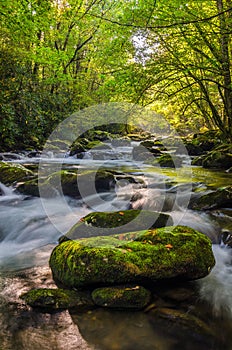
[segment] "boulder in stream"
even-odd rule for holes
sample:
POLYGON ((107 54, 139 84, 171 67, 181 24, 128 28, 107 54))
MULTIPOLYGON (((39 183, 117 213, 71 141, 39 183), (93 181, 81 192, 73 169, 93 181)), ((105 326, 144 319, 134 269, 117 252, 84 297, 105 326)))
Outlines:
POLYGON ((101 235, 110 235, 118 233, 123 233, 133 231, 137 231, 150 228, 154 228, 163 227, 167 225, 172 225, 173 221, 170 215, 168 214, 146 210, 138 210, 130 209, 132 210, 127 210, 111 212, 94 212, 89 214, 84 217, 68 231, 66 235, 62 236, 61 240, 73 239, 77 239, 83 237, 89 237, 101 235))
POLYGON ((115 178, 113 173, 109 171, 104 170, 92 171, 93 170, 84 171, 79 174, 73 171, 61 170, 53 173, 44 179, 45 180, 41 179, 40 184, 40 192, 38 186, 38 180, 36 179, 31 180, 21 183, 16 187, 18 191, 24 194, 36 196, 49 197, 54 197, 61 194, 77 198, 94 194, 96 192, 100 192, 108 190, 115 184, 115 178))
POLYGON ((191 209, 202 210, 208 210, 220 208, 232 208, 232 186, 225 186, 227 187, 218 188, 216 191, 208 193, 194 200, 191 205, 191 209))
POLYGON ((182 226, 171 226, 162 228, 140 231, 108 236, 101 236, 75 240, 70 240, 63 242, 53 249, 50 259, 50 266, 52 270, 55 281, 69 288, 76 288, 94 286, 106 286, 133 283, 141 285, 148 284, 153 284, 159 281, 176 279, 185 280, 192 280, 204 277, 210 272, 215 263, 214 256, 212 252, 211 243, 210 239, 203 234, 188 227, 182 226))
POLYGON ((4 183, 6 185, 11 185, 19 181, 27 179, 33 176, 33 172, 30 170, 19 164, 13 164, 5 162, 0 162, 0 182, 4 183))
POLYGON ((232 165, 232 145, 230 144, 224 144, 215 148, 206 154, 200 156, 193 159, 192 164, 193 165, 199 165, 204 167, 205 168, 210 168, 229 169, 232 165))

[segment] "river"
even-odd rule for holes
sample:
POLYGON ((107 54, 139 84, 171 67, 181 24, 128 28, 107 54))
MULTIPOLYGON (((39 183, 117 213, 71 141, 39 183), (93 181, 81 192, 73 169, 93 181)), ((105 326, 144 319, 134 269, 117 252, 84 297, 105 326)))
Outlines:
MULTIPOLYGON (((51 154, 42 160, 42 164, 53 169, 53 165, 69 169, 90 169, 109 168, 120 173, 132 176, 137 180, 136 184, 125 181, 125 177, 119 175, 115 186, 101 194, 101 201, 97 195, 90 198, 74 199, 67 197, 44 198, 30 197, 17 193, 14 189, 1 184, 0 209, 0 264, 1 268, 0 281, 1 294, 0 299, 0 350, 57 349, 97 349, 101 350, 154 349, 164 350, 185 349, 194 349, 195 345, 188 341, 187 335, 177 335, 175 330, 166 333, 162 326, 155 326, 145 312, 113 311, 98 309, 82 314, 71 314, 67 311, 51 314, 38 312, 27 308, 19 298, 20 294, 31 288, 42 287, 55 287, 48 266, 49 256, 59 237, 66 232, 82 217, 94 210, 105 211, 132 208, 140 208, 165 211, 171 215, 175 224, 187 225, 202 232, 211 238, 216 261, 216 265, 210 275, 199 281, 194 282, 198 289, 200 308, 209 315, 208 323, 212 330, 220 329, 220 338, 223 349, 231 349, 232 313, 232 250, 220 242, 220 236, 223 229, 232 230, 232 210, 227 208, 210 213, 198 212, 187 209, 188 202, 195 196, 212 189, 231 184, 231 175, 223 171, 215 171, 190 166, 188 159, 184 160, 184 166, 178 169, 156 167, 133 161, 131 157, 131 147, 118 147, 116 159, 108 154, 108 159, 98 160, 89 156, 81 160, 74 157, 55 157, 51 154)), ((29 166, 41 164, 40 156, 32 158, 22 155, 17 159, 11 161, 29 166)), ((209 349, 202 345, 202 349, 209 349)))

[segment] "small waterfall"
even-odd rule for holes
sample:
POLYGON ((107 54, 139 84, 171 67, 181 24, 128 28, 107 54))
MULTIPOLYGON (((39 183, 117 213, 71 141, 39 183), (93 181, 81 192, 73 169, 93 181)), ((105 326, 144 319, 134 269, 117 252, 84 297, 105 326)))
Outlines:
POLYGON ((232 249, 228 247, 224 246, 217 245, 213 245, 213 250, 216 262, 215 266, 209 275, 198 282, 199 286, 199 291, 201 299, 211 305, 213 312, 216 316, 226 316, 232 318, 232 259, 232 249))
POLYGON ((11 187, 8 187, 4 185, 4 184, 0 182, 0 192, 1 192, 3 196, 7 196, 9 197, 13 195, 14 195, 13 190, 11 187))

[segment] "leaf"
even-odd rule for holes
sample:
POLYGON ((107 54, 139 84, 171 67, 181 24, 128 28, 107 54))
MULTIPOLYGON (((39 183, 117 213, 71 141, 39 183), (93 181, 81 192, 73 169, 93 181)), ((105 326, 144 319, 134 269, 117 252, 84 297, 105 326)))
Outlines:
POLYGON ((168 244, 164 246, 169 250, 173 248, 174 247, 170 244, 168 244))

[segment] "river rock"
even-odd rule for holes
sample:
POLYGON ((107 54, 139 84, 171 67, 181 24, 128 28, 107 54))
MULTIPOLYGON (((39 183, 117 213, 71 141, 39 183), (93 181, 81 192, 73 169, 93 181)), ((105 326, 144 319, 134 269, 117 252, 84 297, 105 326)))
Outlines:
POLYGON ((134 285, 126 286, 104 287, 95 289, 92 293, 92 298, 95 304, 99 306, 112 308, 133 309, 142 309, 147 306, 151 299, 151 292, 142 286, 134 285))
POLYGON ((149 318, 151 323, 155 328, 159 327, 163 330, 167 337, 172 336, 179 340, 180 344, 185 340, 186 349, 193 350, 197 348, 202 349, 219 349, 220 347, 218 341, 217 336, 207 324, 202 320, 188 311, 184 310, 177 310, 172 308, 164 307, 159 308, 153 308, 149 313, 149 318))
POLYGON ((232 147, 231 143, 226 145, 222 145, 215 148, 206 154, 200 156, 193 159, 192 164, 193 165, 199 165, 204 167, 205 168, 212 168, 227 169, 231 167, 232 165, 232 147))
POLYGON ((20 193, 36 196, 48 197, 54 197, 61 194, 77 198, 90 195, 96 192, 100 192, 108 190, 115 184, 115 178, 113 173, 109 171, 104 170, 94 171, 84 171, 79 174, 72 171, 62 170, 52 174, 40 182, 40 192, 38 186, 38 181, 39 180, 35 179, 18 184, 17 189, 20 193))
POLYGON ((12 164, 5 162, 0 162, 0 182, 1 182, 7 185, 11 185, 19 181, 27 179, 33 176, 34 175, 32 171, 29 170, 23 166, 19 164, 12 164))
POLYGON ((168 226, 170 227, 140 231, 109 236, 101 236, 75 240, 70 240, 63 242, 53 249, 50 259, 50 266, 52 270, 55 281, 64 285, 70 288, 75 288, 99 285, 107 286, 132 283, 139 284, 152 284, 158 281, 175 279, 190 280, 201 278, 207 275, 215 264, 211 246, 211 241, 203 234, 185 226, 168 226))
POLYGON ((232 208, 232 186, 225 186, 227 187, 220 188, 213 192, 211 192, 200 197, 195 199, 191 204, 191 209, 202 210, 208 210, 220 208, 232 208))
POLYGON ((147 145, 146 147, 141 144, 140 145, 133 148, 132 153, 133 159, 139 161, 144 161, 153 160, 153 157, 157 157, 163 154, 162 153, 158 148, 148 147, 147 145))
POLYGON ((94 212, 89 214, 84 217, 68 231, 69 232, 65 235, 66 239, 77 239, 81 237, 89 237, 101 235, 110 235, 114 234, 141 230, 150 228, 154 228, 163 227, 167 225, 172 225, 173 221, 170 215, 162 213, 145 210, 132 210, 127 210, 111 212, 94 212))
POLYGON ((67 309, 74 308, 80 310, 82 310, 90 308, 94 305, 91 298, 91 295, 87 292, 76 291, 64 289, 39 288, 37 289, 33 289, 25 293, 20 296, 26 303, 32 307, 45 308, 43 309, 50 310, 67 309))
POLYGON ((154 165, 158 164, 162 167, 167 167, 176 168, 181 167, 182 163, 182 161, 181 157, 180 157, 166 153, 167 154, 164 154, 159 157, 154 159, 152 163, 154 165))

